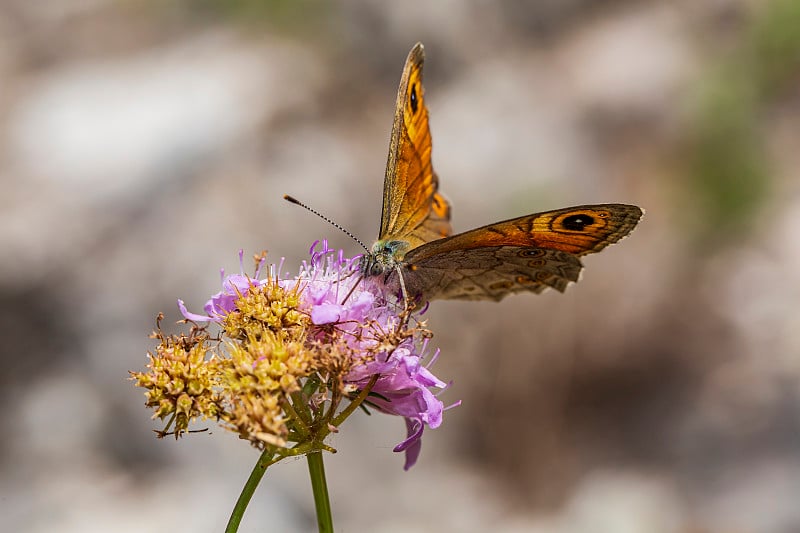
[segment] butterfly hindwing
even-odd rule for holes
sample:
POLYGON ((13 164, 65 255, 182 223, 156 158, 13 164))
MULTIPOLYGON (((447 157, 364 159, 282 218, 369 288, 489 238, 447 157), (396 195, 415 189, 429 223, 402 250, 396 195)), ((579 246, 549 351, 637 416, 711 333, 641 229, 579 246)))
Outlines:
MULTIPOLYGON (((582 266, 578 256, 561 251, 515 246, 497 246, 463 250, 455 249, 431 255, 420 261, 408 264, 403 270, 403 278, 409 294, 421 297, 426 300, 435 299, 498 300, 509 294, 517 292, 542 292, 545 288, 550 287, 563 292, 569 282, 578 280, 582 266)), ((390 275, 389 283, 395 282, 390 275)))

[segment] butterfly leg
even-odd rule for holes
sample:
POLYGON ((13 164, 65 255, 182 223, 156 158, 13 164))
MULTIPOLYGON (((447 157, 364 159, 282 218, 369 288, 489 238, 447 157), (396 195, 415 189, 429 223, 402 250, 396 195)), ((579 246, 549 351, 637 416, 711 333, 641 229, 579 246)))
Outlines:
POLYGON ((364 278, 364 276, 362 273, 353 285, 352 287, 345 297, 342 301, 340 305, 344 305, 353 293, 358 285, 359 285, 364 278))
POLYGON ((397 273, 401 289, 404 305, 404 311, 407 313, 409 310, 409 304, 410 300, 405 284, 404 279, 401 268, 400 268, 399 264, 394 266, 397 273))

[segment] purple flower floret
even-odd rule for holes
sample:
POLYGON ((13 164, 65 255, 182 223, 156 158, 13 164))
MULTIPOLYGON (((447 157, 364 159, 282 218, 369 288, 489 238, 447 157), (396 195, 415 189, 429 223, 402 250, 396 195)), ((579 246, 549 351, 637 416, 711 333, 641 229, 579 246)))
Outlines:
MULTIPOLYGON (((225 316, 236 308, 235 303, 238 298, 252 287, 258 286, 264 283, 264 280, 259 281, 244 274, 243 257, 244 251, 239 249, 240 274, 235 274, 225 277, 224 268, 219 272, 222 279, 222 291, 215 294, 204 304, 205 315, 196 314, 188 311, 183 300, 178 299, 178 306, 181 313, 187 320, 198 322, 216 322, 221 323, 225 316)), ((259 275, 263 264, 262 260, 255 274, 255 279, 259 275)))
POLYGON ((421 450, 421 439, 425 424, 434 429, 441 424, 444 405, 431 391, 429 387, 443 389, 448 386, 431 373, 426 367, 421 365, 421 358, 425 348, 425 342, 422 348, 417 354, 406 348, 397 348, 385 362, 377 361, 356 368, 348 377, 353 382, 364 385, 372 374, 379 373, 380 377, 371 390, 375 396, 370 401, 382 411, 387 413, 405 417, 408 435, 406 439, 394 448, 394 452, 406 451, 406 471, 415 464, 421 450))

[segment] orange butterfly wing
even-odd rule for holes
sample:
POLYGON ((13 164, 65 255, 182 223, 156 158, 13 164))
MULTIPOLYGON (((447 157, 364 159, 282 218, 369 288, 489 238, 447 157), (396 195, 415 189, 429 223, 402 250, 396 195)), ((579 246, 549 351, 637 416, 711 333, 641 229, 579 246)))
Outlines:
POLYGON ((499 300, 511 293, 525 291, 540 292, 548 286, 563 292, 569 282, 577 281, 582 266, 578 256, 599 251, 629 234, 642 216, 642 210, 636 206, 620 204, 604 204, 568 208, 525 216, 489 225, 428 243, 408 252, 402 262, 403 277, 409 294, 427 299, 442 298, 499 300))
POLYGON ((424 51, 421 43, 416 43, 407 57, 398 91, 384 185, 383 202, 379 241, 400 240, 408 243, 407 249, 416 247, 426 242, 444 237, 451 233, 449 202, 438 192, 438 180, 431 163, 432 143, 422 81, 422 72, 424 60, 424 51))

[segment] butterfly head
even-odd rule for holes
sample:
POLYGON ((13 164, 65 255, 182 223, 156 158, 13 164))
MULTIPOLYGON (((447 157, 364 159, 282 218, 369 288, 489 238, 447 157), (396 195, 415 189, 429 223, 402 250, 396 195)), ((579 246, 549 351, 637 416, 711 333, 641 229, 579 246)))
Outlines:
POLYGON ((400 240, 379 240, 373 244, 362 265, 362 273, 366 276, 372 277, 379 276, 393 270, 402 260, 409 247, 409 242, 400 240))

